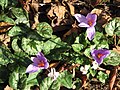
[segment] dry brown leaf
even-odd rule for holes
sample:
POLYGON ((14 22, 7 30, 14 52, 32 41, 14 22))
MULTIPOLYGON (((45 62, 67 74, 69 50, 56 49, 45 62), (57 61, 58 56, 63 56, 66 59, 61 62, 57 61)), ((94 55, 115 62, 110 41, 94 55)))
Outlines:
POLYGON ((101 16, 99 15, 104 11, 101 9, 94 8, 91 12, 92 13, 97 14, 97 16, 101 16))
POLYGON ((54 28, 57 24, 57 27, 60 23, 65 17, 63 16, 65 16, 66 8, 64 6, 57 4, 59 5, 55 5, 55 3, 51 8, 47 15, 48 16, 51 21, 52 19, 52 25, 54 28), (54 20, 53 18, 54 16, 54 20), (55 21, 56 19, 56 23, 55 21))
POLYGON ((51 64, 50 62, 49 68, 55 68, 57 66, 59 66, 57 65, 61 62, 52 62, 51 64))
POLYGON ((78 27, 74 27, 72 28, 67 32, 63 35, 63 39, 64 39, 68 36, 75 32, 76 34, 79 30, 79 28, 78 27))
POLYGON ((82 87, 88 86, 86 84, 87 80, 87 76, 86 75, 82 75, 81 80, 82 78, 82 87))
POLYGON ((39 12, 38 14, 39 6, 39 1, 37 0, 32 0, 32 3, 30 5, 33 12, 34 13, 30 13, 34 15, 34 23, 33 23, 31 28, 34 29, 36 28, 36 26, 39 22, 39 12))
POLYGON ((69 5, 71 15, 74 15, 75 13, 75 7, 70 3, 68 3, 68 7, 69 5))
POLYGON ((51 0, 43 0, 43 3, 51 3, 53 1, 51 0))
POLYGON ((14 90, 12 88, 7 85, 4 89, 5 90, 14 90))
POLYGON ((109 90, 112 90, 115 82, 118 70, 118 67, 116 65, 112 71, 111 69, 110 76, 109 80, 110 78, 109 83, 109 90))
POLYGON ((120 54, 120 46, 116 46, 116 48, 113 48, 113 51, 118 52, 116 53, 120 54))
POLYGON ((10 29, 11 29, 14 24, 11 24, 7 22, 0 22, 0 33, 6 32, 10 29))
POLYGON ((29 0, 23 1, 25 0, 19 0, 20 4, 21 3, 23 7, 26 11, 27 12, 29 12, 29 15, 31 27, 33 29, 35 29, 37 24, 39 23, 39 18, 38 20, 39 16, 39 12, 38 14, 39 8, 39 0, 29 0))
POLYGON ((10 37, 5 34, 1 34, 0 37, 0 43, 1 41, 4 45, 8 46, 8 42, 10 42, 10 37))

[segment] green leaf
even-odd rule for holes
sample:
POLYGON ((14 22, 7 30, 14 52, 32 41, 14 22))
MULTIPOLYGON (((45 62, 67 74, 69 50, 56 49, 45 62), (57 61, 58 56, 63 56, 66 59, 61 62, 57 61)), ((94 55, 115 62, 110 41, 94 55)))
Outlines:
POLYGON ((57 48, 66 47, 66 43, 62 42, 60 38, 55 37, 55 38, 50 39, 45 42, 44 45, 43 51, 45 54, 49 54, 50 52, 50 50, 57 48))
POLYGON ((98 49, 105 48, 109 49, 109 46, 107 41, 106 40, 102 40, 96 47, 98 49))
POLYGON ((85 48, 87 45, 85 38, 85 34, 81 34, 77 37, 76 38, 76 39, 74 43, 76 44, 80 44, 84 45, 85 48))
POLYGON ((18 26, 14 26, 8 33, 8 35, 12 37, 17 35, 21 34, 22 31, 23 33, 22 29, 18 26))
POLYGON ((8 6, 11 6, 9 7, 13 6, 13 7, 17 6, 19 2, 16 0, 8 0, 8 6))
POLYGON ((21 23, 25 24, 29 27, 30 26, 29 21, 26 17, 20 17, 16 19, 15 22, 17 24, 21 23))
POLYGON ((56 81, 54 81, 49 89, 50 90, 60 90, 60 83, 57 79, 56 81))
POLYGON ((16 52, 21 52, 22 51, 19 46, 18 44, 18 40, 20 39, 16 38, 12 41, 12 49, 16 52))
POLYGON ((105 83, 105 81, 109 78, 107 77, 109 76, 101 71, 99 71, 98 74, 97 78, 98 78, 100 82, 105 83))
POLYGON ((5 46, 3 45, 1 45, 0 48, 0 65, 7 65, 8 63, 12 63, 13 61, 13 56, 9 49, 5 46))
POLYGON ((52 78, 49 77, 45 78, 43 81, 42 79, 42 83, 40 85, 40 90, 49 90, 49 87, 50 89, 52 82, 53 84, 52 78))
POLYGON ((92 49, 88 48, 87 49, 86 48, 84 52, 85 56, 90 57, 91 55, 90 54, 91 50, 92 49))
POLYGON ((37 78, 38 74, 42 71, 41 70, 39 71, 34 73, 30 73, 27 79, 27 84, 25 88, 29 90, 31 86, 38 85, 38 81, 37 78))
MULTIPOLYGON (((85 59, 80 56, 76 56, 78 57, 75 57, 75 63, 80 64, 82 64, 84 60, 82 59, 85 59)), ((73 59, 74 59, 74 58, 73 57, 73 59)))
POLYGON ((13 6, 12 11, 12 12, 17 19, 15 21, 16 24, 22 23, 27 25, 29 27, 30 26, 28 17, 28 13, 27 13, 21 8, 14 8, 13 6))
POLYGON ((12 7, 12 9, 11 9, 13 14, 14 14, 16 18, 21 18, 19 17, 23 18, 21 17, 26 17, 25 14, 25 13, 22 8, 16 8, 12 7))
POLYGON ((43 49, 43 41, 39 41, 31 39, 27 38, 29 39, 25 38, 22 38, 22 44, 21 45, 23 50, 30 55, 35 55, 43 49))
POLYGON ((67 87, 65 88, 70 88, 68 89, 72 88, 72 74, 71 74, 67 71, 63 71, 65 72, 62 72, 58 78, 58 81, 62 84, 60 85, 67 87))
POLYGON ((37 33, 43 37, 47 38, 51 38, 53 32, 52 28, 48 23, 44 22, 40 23, 39 23, 36 28, 37 29, 37 33))
POLYGON ((47 77, 43 80, 42 81, 40 84, 40 90, 60 90, 60 87, 61 83, 57 80, 53 81, 52 78, 48 77, 47 77))
POLYGON ((17 89, 19 80, 19 73, 14 71, 13 74, 12 72, 9 78, 9 81, 10 87, 14 88, 12 89, 17 89))
MULTIPOLYGON (((94 37, 93 41, 96 45, 100 43, 100 39, 103 38, 103 34, 99 32, 96 32, 94 37)), ((102 41, 102 40, 101 39, 101 41, 102 41)))
POLYGON ((110 54, 107 58, 107 61, 105 61, 107 65, 111 65, 115 66, 120 64, 120 59, 119 61, 120 57, 120 54, 116 53, 118 52, 113 51, 112 50, 110 54))
POLYGON ((93 78, 96 74, 96 71, 94 69, 90 69, 90 73, 92 76, 93 78))
POLYGON ((75 52, 80 53, 81 50, 83 49, 84 45, 80 44, 72 44, 72 47, 75 52))
POLYGON ((15 24, 14 20, 11 18, 10 18, 4 14, 1 14, 0 17, 0 21, 9 22, 7 23, 15 24))
POLYGON ((2 6, 2 10, 4 10, 8 5, 8 0, 0 0, 0 5, 2 6))
POLYGON ((11 87, 16 90, 24 90, 25 86, 26 88, 26 83, 27 77, 25 73, 26 68, 25 67, 21 65, 16 65, 16 63, 13 71, 10 75, 9 80, 10 87, 11 87))
MULTIPOLYGON (((112 36, 114 36, 112 35, 116 33, 117 35, 117 32, 120 32, 120 18, 116 18, 112 19, 105 27, 105 30, 108 35, 112 36)), ((118 34, 118 35, 119 35, 120 34, 118 34)))
POLYGON ((0 83, 3 83, 8 80, 9 76, 9 70, 5 67, 7 66, 0 66, 0 83))

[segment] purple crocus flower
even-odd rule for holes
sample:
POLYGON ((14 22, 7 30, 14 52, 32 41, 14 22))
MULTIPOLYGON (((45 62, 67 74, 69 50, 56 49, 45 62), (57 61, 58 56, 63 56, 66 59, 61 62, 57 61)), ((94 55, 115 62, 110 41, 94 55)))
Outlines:
POLYGON ((98 64, 99 66, 103 61, 103 59, 107 57, 110 53, 110 51, 106 49, 101 49, 97 50, 95 49, 91 51, 91 54, 93 58, 98 64))
POLYGON ((95 32, 95 27, 94 26, 96 25, 97 15, 95 14, 88 13, 86 17, 80 14, 76 14, 74 15, 77 20, 80 24, 77 26, 82 27, 87 27, 87 31, 86 31, 88 39, 91 40, 94 38, 95 32))
POLYGON ((49 62, 48 64, 47 60, 41 52, 39 52, 36 56, 38 57, 31 57, 31 60, 34 62, 28 66, 26 72, 27 73, 32 73, 38 71, 40 69, 47 69, 49 66, 49 62))

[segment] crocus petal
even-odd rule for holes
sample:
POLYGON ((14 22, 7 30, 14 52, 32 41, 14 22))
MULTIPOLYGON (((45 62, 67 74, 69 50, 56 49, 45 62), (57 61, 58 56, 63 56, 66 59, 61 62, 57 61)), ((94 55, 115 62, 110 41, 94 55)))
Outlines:
POLYGON ((74 16, 77 20, 79 23, 84 22, 88 23, 87 22, 87 21, 86 17, 80 14, 75 14, 74 16))
POLYGON ((96 50, 95 49, 91 51, 91 54, 94 60, 100 65, 103 61, 103 59, 107 57, 110 53, 110 51, 105 49, 102 49, 96 50), (98 54, 102 54, 103 55, 99 58, 98 59, 98 54))
POLYGON ((86 22, 82 22, 77 26, 82 27, 90 27, 86 22))
POLYGON ((88 13, 86 17, 88 21, 89 20, 90 20, 94 21, 92 22, 95 23, 97 19, 97 15, 95 14, 88 13))
POLYGON ((42 52, 39 52, 37 55, 38 60, 44 60, 42 61, 47 62, 47 60, 43 54, 42 52))
POLYGON ((46 70, 49 66, 49 63, 47 62, 45 62, 44 70, 45 68, 46 70))
POLYGON ((99 58, 97 57, 98 51, 99 50, 93 50, 92 49, 91 54, 93 58, 99 65, 103 62, 103 58, 99 58))
POLYGON ((39 70, 39 67, 37 67, 32 64, 31 64, 27 67, 26 72, 27 73, 33 73, 39 70))
POLYGON ((38 58, 34 57, 31 57, 31 59, 34 63, 38 64, 40 62, 38 58))
POLYGON ((95 34, 95 28, 94 27, 90 27, 86 29, 88 30, 86 31, 88 39, 91 40, 94 38, 95 34))

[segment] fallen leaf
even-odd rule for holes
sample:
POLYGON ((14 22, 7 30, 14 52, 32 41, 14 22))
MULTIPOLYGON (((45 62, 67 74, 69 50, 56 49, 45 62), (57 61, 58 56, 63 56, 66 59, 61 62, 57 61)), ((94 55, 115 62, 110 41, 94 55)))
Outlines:
POLYGON ((4 45, 8 46, 8 44, 10 41, 10 37, 5 34, 1 34, 0 37, 0 43, 1 41, 4 45))
POLYGON ((51 0, 43 0, 43 3, 51 3, 53 1, 51 0))
POLYGON ((82 81, 82 87, 84 87, 88 84, 86 83, 87 81, 87 76, 82 74, 82 72, 81 72, 77 70, 76 69, 75 76, 76 78, 80 78, 82 81))
POLYGON ((33 29, 35 29, 37 25, 39 22, 39 12, 38 14, 39 8, 39 1, 37 0, 32 0, 32 3, 30 5, 33 13, 30 13, 34 15, 34 22, 31 27, 33 29))
POLYGON ((118 70, 118 67, 116 66, 111 70, 109 78, 110 79, 109 82, 109 90, 112 90, 115 82, 118 70))
POLYGON ((7 85, 4 89, 5 90, 14 90, 12 88, 7 85))
POLYGON ((118 46, 115 47, 117 48, 113 48, 113 51, 118 52, 116 53, 120 54, 120 47, 118 46))
POLYGON ((0 22, 0 33, 2 33, 6 32, 10 29, 11 29, 14 24, 11 24, 7 22, 0 22))
POLYGON ((90 12, 97 15, 97 16, 101 16, 99 15, 104 11, 101 9, 95 8, 90 12))
POLYGON ((57 67, 60 62, 58 61, 52 61, 54 62, 50 62, 49 68, 53 68, 57 67))
POLYGON ((72 28, 67 32, 63 35, 63 40, 68 36, 72 34, 73 33, 78 33, 79 29, 78 27, 74 27, 72 28))

